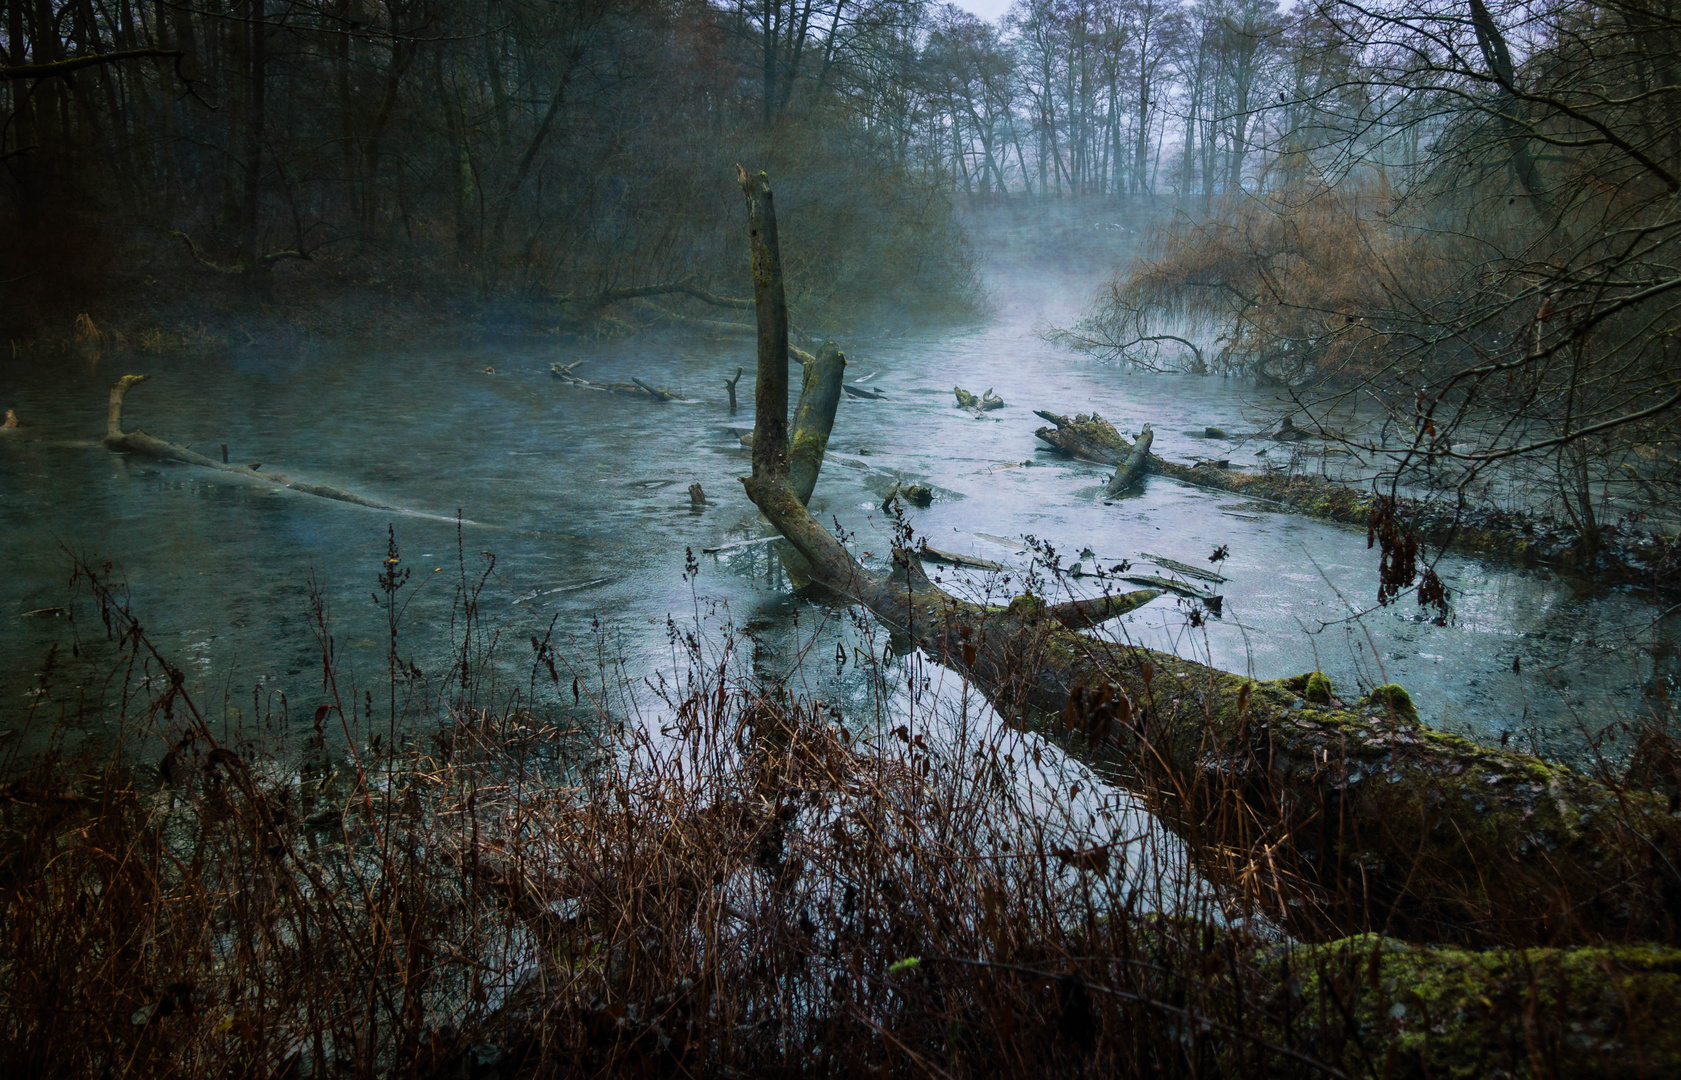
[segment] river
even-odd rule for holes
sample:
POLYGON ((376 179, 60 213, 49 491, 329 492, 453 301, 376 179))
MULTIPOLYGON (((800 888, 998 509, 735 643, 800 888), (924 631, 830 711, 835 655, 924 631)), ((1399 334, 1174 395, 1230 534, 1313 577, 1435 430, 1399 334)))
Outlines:
MULTIPOLYGON (((20 727, 50 643, 103 637, 88 600, 68 587, 69 549, 113 566, 157 644, 183 667, 216 715, 239 719, 259 687, 302 725, 321 694, 319 650, 306 620, 311 581, 329 604, 339 663, 374 680, 384 668, 385 622, 372 596, 392 525, 410 578, 404 650, 434 672, 448 668, 447 620, 458 582, 456 511, 469 579, 496 556, 480 602, 512 688, 531 667, 528 639, 554 626, 562 653, 587 668, 610 655, 633 684, 674 667, 667 616, 689 626, 701 610, 754 632, 763 669, 790 671, 805 654, 807 681, 835 680, 835 637, 855 645, 856 629, 834 618, 811 641, 822 599, 797 597, 768 546, 701 556, 701 549, 764 533, 736 478, 749 468, 734 431, 751 427, 751 373, 740 384, 741 412, 729 416, 722 380, 751 363, 751 342, 650 334, 616 342, 475 334, 401 346, 289 338, 179 356, 0 361, 0 393, 28 426, 0 443, 0 726, 20 727), (198 450, 350 490, 423 513, 403 516, 259 486, 207 470, 120 456, 99 447, 105 391, 121 368, 154 377, 130 394, 128 423, 198 450), (663 405, 577 389, 550 377, 550 363, 581 361, 580 375, 604 381, 640 378, 698 400, 663 405), (687 487, 700 483, 709 504, 692 509, 687 487), (685 549, 698 557, 698 577, 685 576, 685 549), (23 614, 56 606, 77 618, 23 614)), ((932 545, 1009 564, 1017 581, 1031 558, 1015 540, 1030 533, 1074 561, 1088 547, 1105 566, 1125 558, 1152 574, 1147 553, 1201 566, 1223 545, 1223 615, 1197 627, 1171 594, 1115 624, 1132 639, 1266 678, 1324 669, 1342 693, 1388 680, 1407 686, 1429 724, 1573 759, 1585 750, 1585 734, 1638 716, 1653 666, 1651 642, 1672 632, 1649 597, 1451 554, 1440 561, 1455 617, 1439 627, 1409 599, 1373 612, 1377 561, 1362 533, 1157 478, 1111 506, 1098 497, 1108 469, 1055 456, 1037 445, 1033 409, 1102 413, 1126 433, 1152 422, 1159 454, 1178 459, 1219 456, 1252 466, 1264 444, 1216 444, 1184 434, 1211 425, 1245 432, 1271 410, 1265 392, 1233 379, 1132 374, 1075 356, 1040 338, 1039 328, 1074 318, 1092 283, 1087 275, 1044 273, 993 277, 993 316, 980 326, 846 340, 848 378, 885 392, 883 401, 844 400, 813 506, 879 560, 892 534, 879 502, 895 478, 931 485, 938 497, 907 517, 932 545), (979 420, 953 407, 952 386, 996 391, 1009 405, 979 420)), ((979 590, 984 574, 944 572, 979 590)), ((70 665, 58 679, 92 680, 70 665)))

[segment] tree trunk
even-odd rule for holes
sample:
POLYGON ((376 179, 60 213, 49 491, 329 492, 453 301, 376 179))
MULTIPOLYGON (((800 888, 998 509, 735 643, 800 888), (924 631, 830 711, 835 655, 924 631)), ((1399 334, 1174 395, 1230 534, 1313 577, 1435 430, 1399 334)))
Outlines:
POLYGON ((790 440, 788 484, 803 505, 808 503, 817 481, 842 392, 845 357, 831 340, 823 345, 816 356, 803 362, 804 374, 801 394, 795 410, 790 440))
POLYGON ((139 429, 126 433, 122 431, 122 418, 126 394, 133 386, 146 379, 146 375, 124 375, 111 387, 108 399, 107 431, 101 443, 109 449, 208 468, 233 474, 270 486, 290 489, 324 498, 378 509, 403 513, 409 512, 363 496, 328 486, 292 480, 278 473, 258 471, 261 462, 246 466, 228 464, 149 435, 139 429))
POLYGON ((1105 489, 1105 496, 1112 498, 1121 494, 1133 486, 1142 475, 1149 456, 1149 449, 1153 439, 1153 432, 1147 423, 1131 452, 1119 466, 1105 489))
MULTIPOLYGON (((771 404, 758 410, 753 474, 743 480, 748 496, 808 562, 814 580, 853 600, 976 683, 1006 719, 1047 732, 1104 774, 1144 792, 1214 878, 1241 890, 1298 935, 1323 938, 1377 926, 1406 938, 1512 944, 1670 933, 1681 910, 1681 828, 1655 796, 1619 789, 1525 755, 1487 748, 1420 725, 1400 688, 1386 688, 1382 698, 1344 704, 1321 675, 1260 683, 1174 656, 1075 632, 1158 596, 1152 591, 1051 605, 1028 593, 1002 609, 970 604, 931 585, 914 551, 896 550, 890 574, 869 571, 811 515, 774 466, 784 457, 782 415, 771 404)), ((767 185, 743 178, 755 239, 755 271, 776 266, 758 239, 772 235, 767 185)), ((760 336, 759 383, 773 382, 787 368, 774 326, 760 336)), ((776 281, 755 282, 768 296, 776 281)))
POLYGON ((738 180, 748 201, 751 261, 758 332, 758 365, 755 388, 756 436, 753 452, 753 473, 780 482, 787 477, 788 347, 788 320, 772 194, 763 172, 752 178, 738 166, 738 180))

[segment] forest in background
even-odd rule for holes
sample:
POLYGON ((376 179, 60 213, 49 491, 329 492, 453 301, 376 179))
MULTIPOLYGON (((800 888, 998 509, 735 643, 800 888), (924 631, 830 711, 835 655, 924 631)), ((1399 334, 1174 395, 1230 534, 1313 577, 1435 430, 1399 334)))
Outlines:
MULTIPOLYGON (((845 361, 834 341, 816 348, 790 424, 789 331, 851 332, 890 311, 977 312, 973 237, 1003 222, 1057 259, 1092 250, 1048 238, 1141 233, 1145 246, 1062 339, 1116 367, 1252 378, 1294 410, 1289 467, 1166 462, 1091 412, 1035 433, 1077 457, 1076 436, 1101 435, 1115 496, 1147 472, 1366 525, 1381 551, 1379 603, 1406 590, 1452 614, 1424 547, 1448 546, 1399 491, 1474 495, 1483 469, 1527 462, 1574 529, 1544 561, 1589 586, 1602 571, 1606 508, 1631 517, 1674 505, 1674 224, 1681 163, 1674 15, 1659 3, 1277 8, 1265 3, 1024 2, 995 28, 948 7, 911 3, 718 3, 15 0, 0 6, 0 311, 23 357, 75 324, 95 359, 100 337, 207 317, 393 307, 440 322, 487 311, 597 334, 728 318, 759 329, 749 497, 856 620, 862 727, 832 702, 798 695, 759 662, 753 631, 666 619, 674 676, 655 725, 619 715, 606 652, 575 666, 549 634, 524 643, 479 619, 495 557, 471 565, 458 521, 454 605, 423 652, 399 632, 412 586, 392 528, 378 566, 379 673, 354 682, 312 581, 322 683, 310 696, 254 698, 243 732, 141 622, 112 566, 72 557, 86 630, 42 663, 28 708, 61 724, 43 751, 0 731, 0 1073, 468 1077, 627 1075, 1646 1076, 1678 1069, 1681 765, 1668 682, 1655 678, 1578 769, 1429 725, 1402 685, 1334 685, 1322 670, 1263 681, 1146 648, 1097 626, 1156 591, 1056 599, 1031 568, 1004 605, 966 601, 926 574, 897 482, 882 505, 895 536, 866 566, 807 507, 842 396, 845 361), (1300 444, 1372 456, 1359 486, 1305 473, 1300 444), (1377 401, 1384 445, 1326 427, 1326 408, 1377 401), (930 696, 926 672, 959 674, 998 714, 930 696), (85 650, 113 673, 94 695, 64 672, 85 650), (264 738, 284 727, 304 740, 296 755, 264 738)), ((122 429, 126 374, 112 392, 103 447, 18 437, 19 452, 148 455, 348 503, 349 494, 122 429)), ((1622 582, 1674 589, 1673 533, 1651 540, 1622 582)), ((1517 557, 1548 509, 1482 523, 1485 549, 1517 557)), ((1033 557, 1056 581, 1081 576, 1044 543, 1033 557)), ((679 513, 706 522, 698 483, 679 513)), ((1221 609, 1181 606, 1192 629, 1221 609)))
MULTIPOLYGON (((631 0, 489 0, 459 4, 357 0, 235 0, 197 4, 136 0, 14 0, 0 20, 0 252, 16 271, 0 284, 9 332, 61 325, 101 302, 168 291, 160 280, 272 299, 275 280, 306 287, 324 282, 560 306, 586 322, 633 290, 652 290, 692 316, 743 294, 746 278, 731 231, 730 169, 745 160, 776 174, 790 224, 789 282, 796 310, 859 312, 881 306, 972 309, 969 251, 952 211, 1024 202, 1124 229, 1170 206, 1206 218, 1230 195, 1253 189, 1284 149, 1340 131, 1377 97, 1344 86, 1358 50, 1330 16, 1282 12, 1269 0, 1023 0, 996 26, 950 5, 911 0, 631 0)), ((1366 161, 1416 162, 1423 152, 1417 136, 1362 148, 1366 161)))

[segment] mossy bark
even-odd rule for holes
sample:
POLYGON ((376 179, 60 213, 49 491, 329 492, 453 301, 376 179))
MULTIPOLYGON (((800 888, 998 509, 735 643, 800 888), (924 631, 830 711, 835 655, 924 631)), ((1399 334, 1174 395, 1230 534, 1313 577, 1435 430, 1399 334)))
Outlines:
POLYGON ((1132 450, 1117 467, 1115 473, 1105 488, 1105 495, 1112 498, 1122 494, 1138 482, 1143 473, 1149 455, 1149 448, 1153 440, 1153 432, 1147 424, 1132 450))
POLYGON ((1372 933, 1315 946, 1257 951, 1258 967, 1281 990, 1262 1024, 1272 1040, 1314 1048, 1318 1058, 1352 1076, 1470 1080, 1497 1076, 1565 1078, 1675 1075, 1681 1068, 1681 1026, 1673 1022, 1681 1003, 1681 950, 1649 946, 1470 950, 1408 946, 1372 933))
POLYGON ((789 466, 788 483, 803 504, 809 501, 820 472, 842 391, 846 360, 833 341, 825 343, 814 357, 802 358, 803 376, 801 393, 795 409, 788 452, 789 466))

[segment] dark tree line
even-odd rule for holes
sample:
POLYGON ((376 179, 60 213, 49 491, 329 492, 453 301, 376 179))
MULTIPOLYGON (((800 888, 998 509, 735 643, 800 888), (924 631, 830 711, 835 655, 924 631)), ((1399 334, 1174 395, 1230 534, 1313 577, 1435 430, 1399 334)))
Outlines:
POLYGON ((0 6, 0 239, 9 323, 61 315, 104 280, 178 264, 206 274, 222 272, 258 297, 268 296, 281 263, 316 263, 288 275, 340 273, 368 279, 431 278, 471 287, 484 296, 598 299, 620 289, 683 281, 691 288, 680 296, 740 294, 746 279, 729 220, 732 167, 739 160, 770 166, 787 177, 788 214, 803 221, 789 267, 797 302, 816 311, 838 296, 857 308, 886 297, 960 300, 969 279, 943 185, 895 118, 906 48, 913 53, 921 5, 889 2, 766 2, 723 6, 688 0, 151 0, 13 0, 0 6))
POLYGON ((1332 3, 1298 13, 1286 38, 1314 42, 1311 70, 1286 69, 1263 167, 1241 184, 1229 183, 1205 211, 1181 217, 1158 233, 1149 258, 1117 275, 1088 319, 1069 336, 1077 345, 1145 368, 1180 367, 1254 375, 1289 388, 1308 414, 1335 403, 1377 404, 1386 414, 1383 445, 1357 446, 1389 489, 1421 483, 1455 493, 1533 500, 1540 492, 1577 531, 1581 559, 1597 557, 1606 525, 1633 516, 1672 532, 1681 472, 1676 423, 1681 417, 1681 225, 1674 214, 1681 178, 1681 8, 1665 0, 1486 4, 1332 3))

